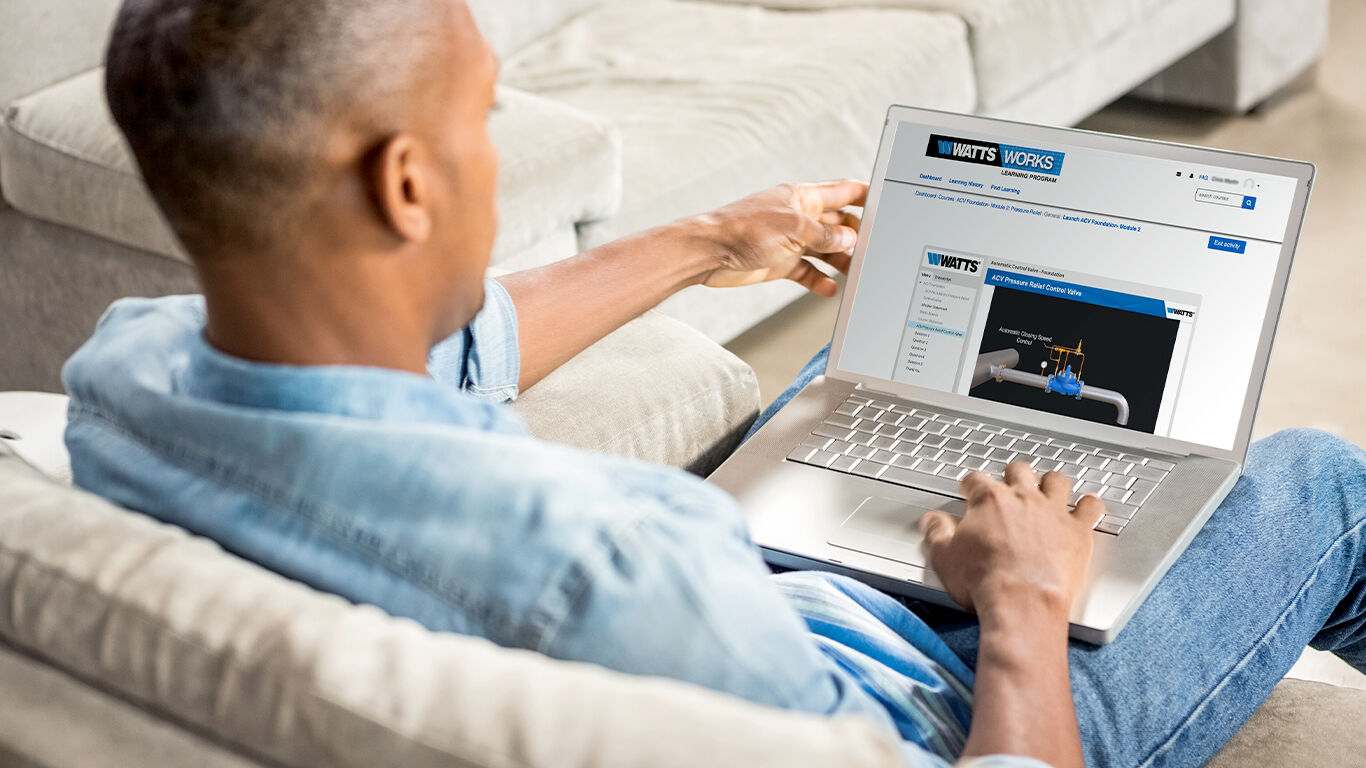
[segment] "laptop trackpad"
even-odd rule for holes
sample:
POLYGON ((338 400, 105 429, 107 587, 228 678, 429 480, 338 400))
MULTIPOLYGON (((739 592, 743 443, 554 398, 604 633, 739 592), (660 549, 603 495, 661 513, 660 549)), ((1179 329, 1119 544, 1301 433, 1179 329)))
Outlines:
MULTIPOLYGON (((922 536, 918 528, 918 520, 933 508, 877 497, 867 497, 858 505, 853 513, 828 539, 828 543, 834 546, 921 567, 928 567, 928 560, 921 548, 922 536)), ((962 500, 945 497, 936 508, 960 519, 966 509, 962 500)))

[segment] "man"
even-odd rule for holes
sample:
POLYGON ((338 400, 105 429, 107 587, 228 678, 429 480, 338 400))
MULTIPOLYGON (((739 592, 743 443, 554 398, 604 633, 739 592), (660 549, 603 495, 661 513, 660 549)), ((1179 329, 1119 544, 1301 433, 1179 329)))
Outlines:
POLYGON ((502 404, 619 325, 686 285, 731 286, 785 277, 828 297, 836 288, 808 259, 847 269, 857 221, 840 211, 861 202, 865 187, 852 182, 782 188, 523 274, 483 281, 494 233, 495 154, 484 128, 497 68, 462 2, 438 0, 129 0, 119 17, 108 57, 108 100, 154 196, 194 260, 205 296, 118 303, 65 371, 73 409, 68 436, 77 482, 120 503, 192 529, 281 573, 442 629, 635 673, 673 676, 783 708, 868 715, 902 735, 908 765, 939 765, 962 757, 997 766, 1202 764, 1247 717, 1310 639, 1366 669, 1366 569, 1362 557, 1366 455, 1313 433, 1287 433, 1254 448, 1245 478, 1114 645, 1068 648, 1066 618, 1088 560, 1100 502, 1092 497, 1068 511, 1065 480, 1014 464, 1003 484, 975 474, 964 481, 970 509, 960 524, 936 514, 926 524, 933 562, 951 595, 977 618, 906 606, 855 582, 811 573, 769 577, 731 499, 684 473, 535 443, 502 404))

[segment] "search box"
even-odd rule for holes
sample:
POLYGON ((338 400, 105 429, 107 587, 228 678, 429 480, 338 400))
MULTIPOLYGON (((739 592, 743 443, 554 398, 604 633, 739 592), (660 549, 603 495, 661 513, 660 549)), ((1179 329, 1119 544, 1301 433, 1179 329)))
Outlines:
POLYGON ((1255 210, 1256 202, 1256 197, 1221 191, 1206 189, 1197 189, 1195 196, 1195 201, 1241 208, 1247 210, 1255 210))

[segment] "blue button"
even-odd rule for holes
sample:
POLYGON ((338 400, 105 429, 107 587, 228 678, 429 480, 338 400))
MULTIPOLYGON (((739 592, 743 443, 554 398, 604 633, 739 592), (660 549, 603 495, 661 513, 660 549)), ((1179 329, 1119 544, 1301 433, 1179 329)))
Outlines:
POLYGON ((1243 209, 1250 210, 1254 210, 1256 206, 1257 198, 1253 196, 1244 196, 1242 206, 1243 209))
POLYGON ((1209 249, 1241 254, 1245 253, 1247 241, 1217 236, 1211 236, 1208 245, 1209 249))

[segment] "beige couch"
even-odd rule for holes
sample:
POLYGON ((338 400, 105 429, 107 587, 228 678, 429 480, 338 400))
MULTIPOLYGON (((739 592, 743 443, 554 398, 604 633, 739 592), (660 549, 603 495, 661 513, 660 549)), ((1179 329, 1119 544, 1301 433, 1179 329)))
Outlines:
MULTIPOLYGON (((334 766, 538 768, 834 766, 890 768, 900 764, 895 743, 869 724, 772 711, 676 682, 627 676, 496 647, 476 639, 428 632, 415 624, 308 589, 224 552, 211 543, 71 489, 23 464, 0 439, 0 712, 0 765, 27 768, 334 766)), ((722 449, 753 415, 757 393, 745 366, 690 330, 656 315, 615 335, 541 384, 518 407, 537 433, 550 439, 695 464, 696 446, 711 442, 722 449), (556 420, 555 414, 584 411, 599 395, 603 363, 637 354, 672 376, 656 381, 627 377, 628 397, 597 427, 556 420), (679 395, 691 394, 700 407, 681 415, 661 405, 679 395), (636 346, 646 339, 665 339, 673 351, 636 346)), ((1357 766, 1366 749, 1366 694, 1313 683, 1286 681, 1215 761, 1214 768, 1357 766)))
MULTIPOLYGON (((813 178, 867 176, 887 105, 900 103, 1060 124, 1074 123, 1217 36, 1244 42, 1235 52, 1285 45, 1256 11, 1266 0, 470 0, 503 63, 504 105, 491 127, 502 157, 501 228, 493 263, 508 271, 544 264, 638 229, 711 208, 772 184, 813 178)), ((0 329, 0 389, 59 390, 58 369, 113 298, 196 290, 183 253, 153 206, 103 105, 100 64, 108 27, 119 0, 44 0, 0 3, 0 329)), ((1212 53, 1153 90, 1180 100, 1194 70, 1204 86, 1236 88, 1243 101, 1289 80, 1316 58, 1322 42, 1307 32, 1288 58, 1212 53)), ((720 294, 710 289, 687 290, 660 308, 718 340, 728 340, 801 294, 794 284, 771 284, 720 294)), ((1324 0, 1295 5, 1305 30, 1326 17, 1324 0)))

